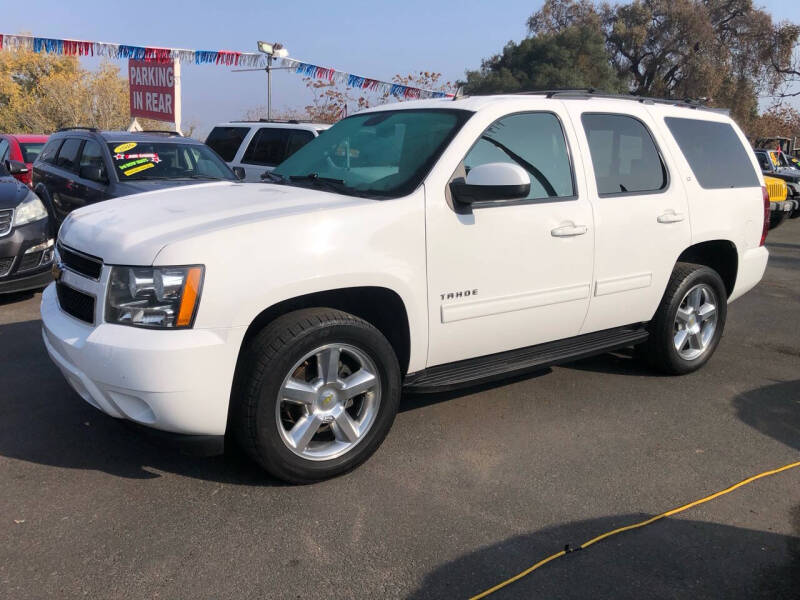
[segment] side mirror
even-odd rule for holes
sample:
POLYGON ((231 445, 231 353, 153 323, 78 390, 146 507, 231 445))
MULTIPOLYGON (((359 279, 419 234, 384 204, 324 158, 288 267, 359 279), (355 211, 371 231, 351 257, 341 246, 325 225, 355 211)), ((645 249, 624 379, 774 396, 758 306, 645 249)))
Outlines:
POLYGON ((14 160, 7 160, 6 165, 7 169, 11 175, 18 175, 25 174, 29 172, 27 165, 23 162, 14 160))
POLYGON ((241 181, 245 179, 246 175, 245 169, 242 167, 237 166, 232 168, 233 172, 237 179, 241 181))
POLYGON ((476 166, 469 171, 465 180, 459 179, 451 182, 450 187, 455 202, 467 207, 480 203, 504 200, 524 199, 530 192, 530 177, 527 171, 517 164, 496 162, 476 166))
POLYGON ((102 167, 94 165, 85 165, 80 168, 79 174, 81 178, 100 183, 107 183, 107 179, 105 173, 105 169, 102 167))

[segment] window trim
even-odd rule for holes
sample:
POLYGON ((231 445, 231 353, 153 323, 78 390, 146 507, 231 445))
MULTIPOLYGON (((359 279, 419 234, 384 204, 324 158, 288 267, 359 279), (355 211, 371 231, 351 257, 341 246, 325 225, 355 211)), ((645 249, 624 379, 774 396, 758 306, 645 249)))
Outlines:
POLYGON ((648 195, 652 196, 666 193, 671 189, 672 181, 671 173, 668 167, 663 153, 656 139, 653 135, 652 131, 644 121, 636 116, 628 113, 601 112, 585 111, 580 114, 581 127, 586 140, 589 158, 591 162, 591 172, 595 185, 595 189, 599 198, 610 198, 648 195), (583 120, 583 115, 609 116, 626 117, 639 122, 648 134, 655 148, 660 160, 665 178, 665 182, 663 187, 656 190, 603 193, 599 191, 589 139, 583 120))
POLYGON ((521 115, 552 115, 558 123, 561 130, 565 145, 568 163, 570 171, 573 194, 569 196, 565 196, 503 200, 491 200, 472 203, 469 207, 476 209, 523 205, 553 203, 579 200, 580 196, 578 189, 575 166, 572 149, 563 121, 557 112, 549 110, 521 110, 502 115, 483 128, 477 138, 466 152, 446 184, 446 197, 452 201, 448 202, 453 212, 458 212, 455 202, 449 194, 450 185, 456 178, 456 172, 464 167, 464 162, 466 158, 473 149, 482 139, 485 132, 496 123, 506 118, 521 115))

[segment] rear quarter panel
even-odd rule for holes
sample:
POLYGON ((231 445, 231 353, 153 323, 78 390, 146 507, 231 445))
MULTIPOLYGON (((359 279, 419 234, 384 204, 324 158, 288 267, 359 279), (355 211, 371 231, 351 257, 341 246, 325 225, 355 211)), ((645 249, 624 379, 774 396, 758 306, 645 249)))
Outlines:
POLYGON ((661 137, 668 146, 678 171, 675 175, 681 179, 687 194, 691 226, 691 244, 714 240, 728 240, 733 242, 740 254, 749 249, 758 247, 763 227, 763 199, 761 187, 764 182, 758 163, 744 134, 730 118, 720 113, 660 105, 649 109, 660 130, 661 137), (671 133, 665 121, 667 117, 712 121, 731 124, 748 157, 760 187, 729 189, 705 189, 700 185, 683 153, 671 133))

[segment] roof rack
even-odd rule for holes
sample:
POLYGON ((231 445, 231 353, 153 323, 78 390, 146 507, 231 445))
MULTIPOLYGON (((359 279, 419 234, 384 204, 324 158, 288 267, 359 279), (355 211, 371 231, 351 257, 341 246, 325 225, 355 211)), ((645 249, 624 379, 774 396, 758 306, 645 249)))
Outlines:
POLYGON ((176 136, 183 137, 181 133, 175 131, 167 130, 143 130, 137 133, 144 133, 157 134, 171 136, 176 136))
MULTIPOLYGON (((694 99, 688 98, 681 99, 675 98, 659 98, 635 95, 633 94, 616 94, 600 91, 593 88, 583 88, 579 89, 563 89, 535 90, 520 92, 517 94, 526 95, 543 95, 549 98, 559 97, 590 98, 618 99, 634 101, 644 104, 663 104, 677 106, 682 106, 695 109, 700 109, 713 110, 719 112, 721 109, 716 109, 706 106, 707 98, 694 99)), ((722 112, 728 111, 722 108, 722 112)))
POLYGON ((80 126, 72 126, 70 127, 65 127, 59 128, 56 132, 70 131, 75 130, 84 130, 94 132, 100 131, 96 127, 80 126))

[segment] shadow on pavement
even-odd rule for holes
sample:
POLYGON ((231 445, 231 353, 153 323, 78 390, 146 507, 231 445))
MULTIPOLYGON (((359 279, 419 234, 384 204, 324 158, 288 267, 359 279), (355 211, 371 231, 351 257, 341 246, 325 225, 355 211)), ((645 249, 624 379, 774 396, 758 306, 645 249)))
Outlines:
POLYGON ((9 293, 11 294, 0 294, 0 307, 12 304, 23 301, 28 300, 33 297, 38 290, 32 290, 32 291, 9 293))
MULTIPOLYGON (((613 598, 617 600, 651 598, 676 598, 797 599, 800 588, 800 538, 709 523, 679 519, 665 519, 639 530, 623 533, 553 561, 489 597, 498 600, 506 598, 613 598)), ((568 543, 574 547, 606 531, 643 520, 648 515, 622 515, 613 517, 577 522, 511 538, 454 560, 430 573, 410 598, 416 599, 470 597, 522 571, 536 562, 561 550, 568 543)), ((800 536, 800 509, 800 505, 793 510, 793 533, 800 536)))
MULTIPOLYGON (((762 433, 779 441, 796 450, 800 450, 800 379, 762 387, 737 396, 732 402, 737 412, 737 416, 744 422, 762 433)), ((797 595, 800 597, 800 587, 797 595)))
POLYGON ((159 477, 158 470, 211 481, 245 485, 284 485, 270 477, 247 458, 235 452, 216 457, 204 458, 182 455, 176 450, 94 409, 73 392, 46 353, 40 334, 40 320, 0 325, 0 456, 56 467, 95 470, 126 478, 145 479, 159 477))

